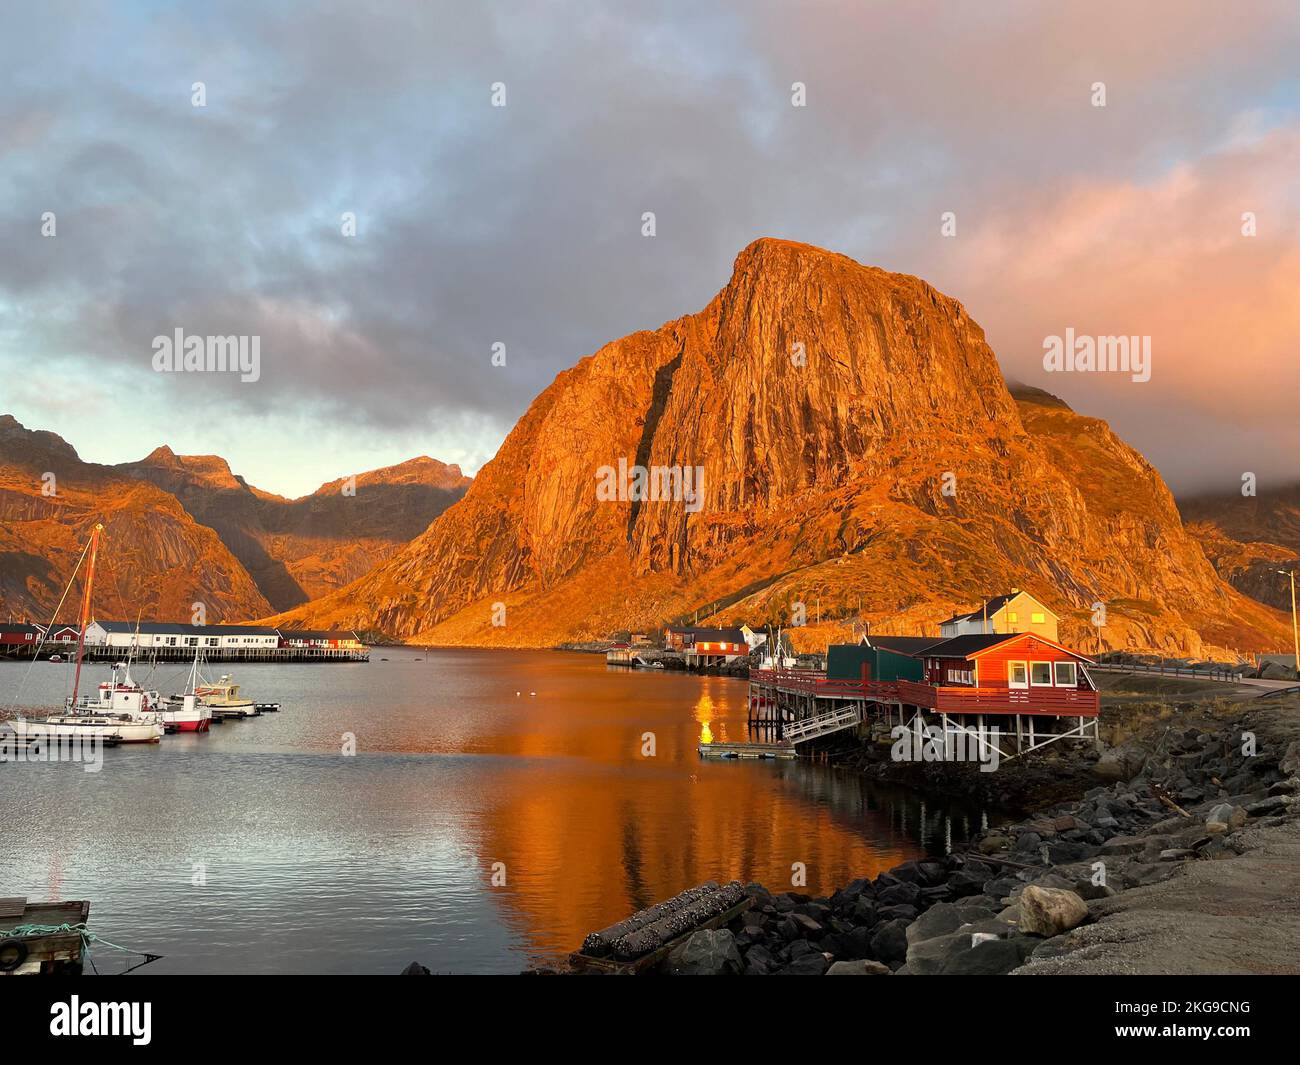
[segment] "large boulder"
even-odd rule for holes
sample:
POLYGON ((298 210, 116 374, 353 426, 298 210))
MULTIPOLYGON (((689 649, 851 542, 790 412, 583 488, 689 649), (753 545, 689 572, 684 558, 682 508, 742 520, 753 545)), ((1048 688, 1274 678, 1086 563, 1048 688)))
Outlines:
POLYGON ((745 951, 745 975, 766 975, 778 968, 779 964, 768 949, 760 944, 756 944, 745 951))
POLYGON ((886 963, 904 961, 908 948, 906 932, 910 920, 898 918, 885 921, 876 928, 871 941, 871 949, 876 959, 886 963))
POLYGON ((875 961, 867 960, 854 960, 852 961, 838 961, 831 965, 825 975, 890 975, 890 970, 887 966, 875 961))
POLYGON ((1206 818, 1207 830, 1212 834, 1220 834, 1229 830, 1244 826, 1247 820, 1247 814, 1245 809, 1228 803, 1221 803, 1214 806, 1206 818), (1212 826, 1221 826, 1216 829, 1212 826))
POLYGON ((1048 938, 1064 933, 1083 923, 1088 917, 1087 904, 1074 891, 1062 888, 1046 887, 1033 884, 1025 888, 1018 900, 1019 917, 1018 926, 1022 933, 1042 936, 1048 938))
POLYGON ((702 929, 693 933, 685 943, 671 952, 668 961, 668 971, 674 975, 714 975, 737 974, 742 971, 743 963, 732 932, 727 928, 712 930, 702 929))
POLYGON ((776 975, 810 975, 819 976, 826 975, 831 965, 830 961, 823 953, 811 952, 794 959, 786 966, 778 971, 776 975))
POLYGON ((987 939, 976 943, 972 948, 954 957, 942 970, 945 975, 1004 975, 1019 967, 1039 941, 1025 936, 987 939))
POLYGON ((937 904, 916 919, 907 929, 906 935, 908 946, 930 939, 954 933, 963 925, 993 917, 997 911, 994 906, 972 905, 959 902, 937 904))

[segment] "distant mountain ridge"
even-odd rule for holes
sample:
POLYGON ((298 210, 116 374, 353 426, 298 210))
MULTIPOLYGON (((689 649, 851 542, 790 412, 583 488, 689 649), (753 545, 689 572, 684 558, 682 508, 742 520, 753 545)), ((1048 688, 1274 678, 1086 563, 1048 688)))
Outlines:
POLYGON ((226 461, 216 456, 180 456, 163 446, 142 460, 114 467, 127 475, 152 482, 175 496, 196 520, 215 529, 251 576, 273 609, 285 610, 345 585, 391 555, 398 547, 424 530, 432 519, 462 496, 470 481, 459 469, 426 456, 325 484, 310 495, 291 500, 262 491, 232 473, 226 461))
POLYGON ((1261 490, 1255 496, 1244 496, 1239 492, 1200 495, 1179 501, 1180 510, 1189 530, 1200 542, 1207 556, 1223 578, 1245 594, 1284 611, 1291 611, 1290 582, 1278 570, 1300 570, 1300 483, 1261 490))
POLYGON ((937 631, 937 620, 1010 587, 1025 588, 1062 615, 1062 635, 1081 647, 1147 647, 1182 653, 1281 645, 1282 617, 1223 583, 1184 526, 1159 473, 1099 420, 1084 417, 1040 389, 1009 391, 982 331, 960 304, 919 279, 880 270, 810 245, 764 238, 739 253, 730 281, 703 310, 612 342, 565 371, 538 396, 460 502, 382 565, 346 588, 278 617, 281 622, 362 627, 428 643, 546 647, 699 613, 700 621, 786 624, 802 609, 823 640, 871 623, 874 631, 937 631), (621 461, 649 468, 703 468, 702 504, 598 499, 598 469, 621 461), (1091 623, 1097 601, 1107 608, 1102 634, 1091 623))
POLYGON ((194 602, 203 602, 208 621, 246 621, 265 616, 347 583, 392 554, 463 494, 470 481, 458 468, 425 456, 323 485, 314 494, 291 501, 248 485, 220 456, 180 456, 164 444, 138 462, 109 466, 83 462, 71 445, 52 432, 26 429, 10 415, 0 416, 0 616, 41 618, 55 605, 91 527, 99 519, 105 522, 104 580, 96 597, 101 613, 158 620, 189 620, 194 602), (41 492, 47 472, 55 475, 56 494, 41 492))

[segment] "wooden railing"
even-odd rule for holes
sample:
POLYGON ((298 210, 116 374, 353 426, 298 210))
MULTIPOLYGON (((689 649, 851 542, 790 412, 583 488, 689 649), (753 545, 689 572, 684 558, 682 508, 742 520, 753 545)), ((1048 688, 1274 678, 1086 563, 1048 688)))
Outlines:
POLYGON ((1097 691, 1043 686, 1022 689, 937 686, 911 681, 900 681, 898 685, 900 699, 905 703, 948 713, 1038 714, 1074 716, 1096 716, 1099 712, 1099 697, 1097 691))
POLYGON ((861 715, 855 704, 788 724, 784 728, 783 735, 784 741, 795 744, 855 726, 861 722, 861 715))
POLYGON ((917 681, 860 681, 828 679, 822 671, 802 670, 752 670, 750 682, 774 687, 782 691, 808 694, 821 698, 844 698, 895 701, 944 713, 1031 714, 1093 717, 1099 713, 1099 695, 1094 690, 1037 686, 1021 689, 991 687, 939 686, 917 681))
POLYGON ((882 682, 829 679, 823 671, 805 670, 751 670, 750 682, 775 687, 781 690, 810 694, 823 697, 858 698, 896 698, 896 684, 892 682, 882 682))
POLYGON ((1168 676, 1218 680, 1228 682, 1239 681, 1244 675, 1240 672, 1221 668, 1205 669, 1197 669, 1190 667, 1111 662, 1098 662, 1088 667, 1093 670, 1126 673, 1151 673, 1168 676))

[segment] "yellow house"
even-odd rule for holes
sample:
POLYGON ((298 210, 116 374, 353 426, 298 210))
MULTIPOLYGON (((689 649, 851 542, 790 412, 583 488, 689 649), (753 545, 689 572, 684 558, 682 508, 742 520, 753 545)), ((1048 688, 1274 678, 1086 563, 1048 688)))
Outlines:
POLYGON ((947 637, 986 633, 993 634, 1032 633, 1058 642, 1058 617, 1036 598, 1020 589, 1013 589, 1010 593, 992 598, 972 612, 954 616, 940 623, 941 635, 947 637))

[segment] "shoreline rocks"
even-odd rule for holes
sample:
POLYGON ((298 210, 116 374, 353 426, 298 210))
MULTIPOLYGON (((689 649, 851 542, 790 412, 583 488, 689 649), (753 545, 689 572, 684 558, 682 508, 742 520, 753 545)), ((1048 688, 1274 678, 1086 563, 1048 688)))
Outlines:
POLYGON ((716 970, 754 975, 993 975, 1034 971, 1034 962, 1067 956, 1098 906, 1112 908, 1117 895, 1175 878, 1186 863, 1232 859, 1247 851, 1250 830, 1291 821, 1300 813, 1300 741, 1294 706, 1241 712, 1230 721, 1154 721, 1144 741, 1129 740, 1122 757, 1111 761, 1135 769, 1123 779, 1096 784, 1074 800, 1050 806, 1017 823, 998 826, 973 839, 967 852, 907 861, 872 879, 859 879, 823 898, 791 891, 774 893, 756 882, 744 887, 754 905, 727 928, 732 940, 720 946, 717 933, 695 933, 679 951, 684 962, 668 972, 700 971, 685 959, 708 957, 716 970))

